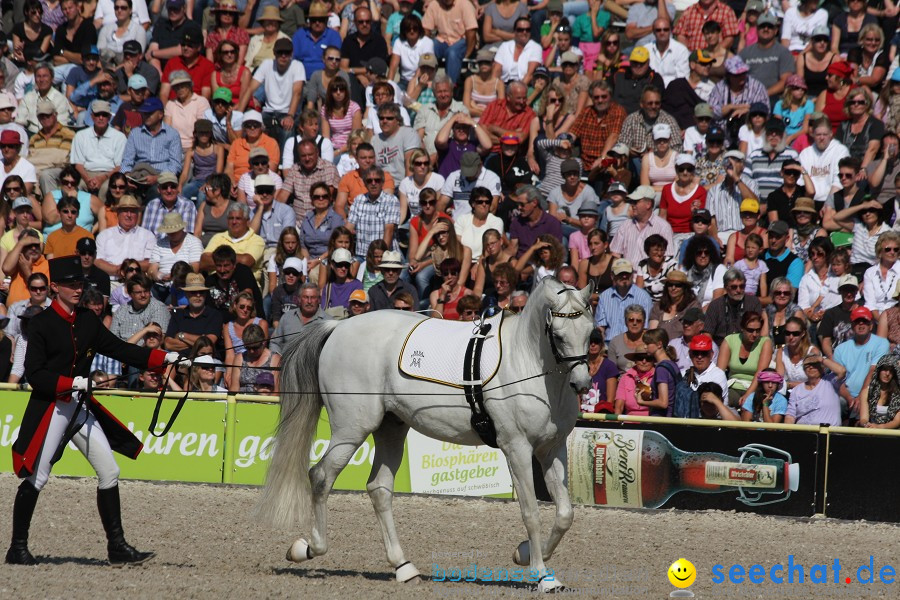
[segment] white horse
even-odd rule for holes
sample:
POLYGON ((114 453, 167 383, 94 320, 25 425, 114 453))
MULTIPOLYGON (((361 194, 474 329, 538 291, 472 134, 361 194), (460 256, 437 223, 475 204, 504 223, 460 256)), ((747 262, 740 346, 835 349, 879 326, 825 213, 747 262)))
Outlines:
MULTIPOLYGON (((436 439, 462 445, 484 444, 470 424, 471 411, 463 394, 439 384, 408 377, 398 371, 398 357, 407 334, 424 316, 391 310, 366 314, 343 321, 324 321, 308 325, 288 347, 282 366, 281 420, 257 516, 279 528, 308 525, 311 511, 314 520, 309 541, 298 539, 288 551, 287 559, 302 562, 327 553, 326 502, 336 478, 369 434, 375 437, 374 463, 367 486, 380 525, 388 559, 401 583, 420 575, 400 547, 392 515, 393 486, 409 428, 436 439), (322 405, 327 409, 332 431, 330 446, 318 464, 309 470, 311 444, 322 405)), ((508 459, 528 538, 513 553, 515 563, 529 567, 541 578, 537 588, 544 593, 562 585, 548 574, 545 565, 574 519, 567 487, 566 440, 579 414, 576 392, 585 392, 591 383, 585 359, 593 323, 589 303, 590 287, 580 291, 547 277, 537 286, 520 315, 506 318, 500 332, 504 352, 496 375, 484 388, 485 407, 495 424, 498 445, 508 459), (533 479, 532 455, 540 461, 547 487, 556 505, 555 521, 547 539, 543 538, 533 479)))

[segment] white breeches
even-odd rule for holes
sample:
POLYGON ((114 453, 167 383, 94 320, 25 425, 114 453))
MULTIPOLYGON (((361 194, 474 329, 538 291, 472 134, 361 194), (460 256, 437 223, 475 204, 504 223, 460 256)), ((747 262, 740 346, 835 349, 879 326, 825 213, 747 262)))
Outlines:
MULTIPOLYGON (((73 437, 72 441, 80 452, 85 456, 97 474, 99 480, 98 489, 108 489, 117 485, 120 471, 105 434, 93 415, 83 405, 77 417, 77 422, 84 424, 73 437)), ((51 460, 78 405, 76 400, 72 398, 69 402, 57 401, 42 449, 37 459, 34 471, 28 479, 37 490, 41 490, 48 480, 51 469, 51 460)))

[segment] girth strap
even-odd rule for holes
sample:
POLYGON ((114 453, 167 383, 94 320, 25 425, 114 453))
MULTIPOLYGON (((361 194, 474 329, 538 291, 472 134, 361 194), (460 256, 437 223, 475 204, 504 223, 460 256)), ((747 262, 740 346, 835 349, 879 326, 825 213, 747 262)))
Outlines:
POLYGON ((470 339, 465 352, 463 372, 464 382, 463 387, 466 399, 472 412, 471 425, 485 444, 497 449, 496 432, 494 423, 485 409, 480 369, 482 351, 487 335, 491 328, 491 324, 485 324, 480 326, 470 339))

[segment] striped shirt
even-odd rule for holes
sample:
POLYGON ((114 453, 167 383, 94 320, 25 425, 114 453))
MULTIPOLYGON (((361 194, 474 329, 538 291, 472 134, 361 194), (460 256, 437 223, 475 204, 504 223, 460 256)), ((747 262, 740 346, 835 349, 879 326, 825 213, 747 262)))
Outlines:
MULTIPOLYGON (((740 215, 740 206, 743 199, 743 195, 739 186, 729 186, 726 180, 721 183, 714 185, 708 190, 706 207, 716 219, 717 228, 720 233, 724 232, 741 230, 743 227, 740 215)), ((741 180, 759 199, 759 189, 756 182, 746 172, 741 175, 741 180)))
POLYGON ((597 327, 605 328, 605 339, 608 344, 616 336, 626 331, 625 314, 625 309, 632 304, 637 304, 643 307, 645 312, 645 319, 644 328, 648 326, 650 313, 652 306, 652 300, 649 294, 641 288, 633 284, 624 296, 620 295, 614 286, 603 291, 600 295, 595 313, 594 322, 597 327))
POLYGON ((137 163, 145 162, 150 164, 160 172, 180 173, 183 167, 183 153, 179 134, 171 127, 163 123, 157 133, 152 133, 144 126, 132 129, 126 141, 124 154, 121 164, 120 171, 124 173, 130 173, 137 163))
POLYGON ((126 340, 152 322, 158 323, 164 332, 168 327, 170 316, 168 309, 164 304, 151 296, 148 305, 136 311, 132 301, 120 307, 115 313, 109 330, 121 339, 126 340))
MULTIPOLYGON (((356 197, 349 211, 348 222, 354 226, 357 239, 356 246, 356 257, 360 260, 365 260, 366 253, 371 242, 384 237, 386 224, 399 225, 400 207, 398 198, 392 194, 382 191, 379 197, 373 201, 368 194, 361 194, 356 197)), ((399 248, 395 233, 392 242, 391 250, 398 251, 399 248)))
MULTIPOLYGON (((759 188, 759 197, 761 205, 768 198, 769 194, 780 187, 783 183, 781 172, 782 165, 788 159, 798 160, 799 156, 798 152, 792 148, 788 147, 777 154, 774 159, 769 160, 769 153, 760 148, 751 152, 748 158, 747 166, 759 188)), ((802 183, 802 179, 798 183, 802 183)))
POLYGON ((176 199, 175 205, 171 209, 166 207, 158 197, 149 201, 145 208, 142 226, 156 235, 158 240, 162 240, 166 239, 166 234, 157 231, 161 225, 166 214, 173 212, 178 212, 181 216, 185 224, 185 231, 193 233, 197 215, 197 211, 195 205, 189 200, 179 195, 176 199))
POLYGON ((339 150, 345 146, 353 125, 353 118, 355 114, 361 110, 359 105, 351 100, 348 109, 343 117, 337 117, 326 115, 324 104, 319 111, 322 118, 328 121, 330 129, 330 139, 334 147, 339 150))

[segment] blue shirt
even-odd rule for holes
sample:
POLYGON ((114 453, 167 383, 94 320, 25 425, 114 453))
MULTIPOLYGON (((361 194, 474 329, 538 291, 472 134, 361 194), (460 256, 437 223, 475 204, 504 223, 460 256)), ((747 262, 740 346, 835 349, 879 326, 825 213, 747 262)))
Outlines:
POLYGON ((594 320, 596 326, 605 328, 605 338, 608 343, 616 336, 626 331, 625 316, 625 308, 633 304, 637 304, 643 307, 645 312, 645 320, 644 327, 648 327, 648 321, 652 305, 651 296, 643 289, 633 284, 624 296, 620 295, 614 286, 607 289, 600 294, 594 320))
POLYGON ((272 204, 272 210, 267 213, 263 213, 260 228, 259 235, 266 241, 266 247, 275 247, 282 231, 287 227, 296 227, 296 215, 293 208, 281 202, 275 201, 272 204))
POLYGON ((845 381, 851 396, 858 397, 870 368, 875 365, 880 358, 889 352, 889 342, 884 338, 872 334, 866 344, 858 345, 853 338, 841 344, 835 349, 834 356, 835 361, 844 366, 847 370, 845 381))
POLYGON ((314 40, 307 28, 298 29, 292 39, 294 47, 294 58, 302 62, 305 69, 307 80, 309 80, 313 73, 324 68, 323 54, 326 47, 333 46, 340 49, 342 44, 340 34, 336 31, 327 27, 318 41, 314 40))
POLYGON ((300 236, 302 243, 307 250, 312 258, 318 258, 327 252, 329 239, 333 230, 339 226, 344 225, 344 219, 332 209, 329 208, 327 215, 319 227, 315 228, 315 212, 311 210, 307 212, 301 225, 300 236))
POLYGON ((126 142, 125 150, 120 169, 124 173, 129 173, 137 163, 144 162, 149 163, 160 172, 168 171, 176 174, 180 173, 183 167, 183 153, 179 134, 164 122, 157 134, 152 134, 144 125, 131 131, 126 142))
MULTIPOLYGON (((795 256, 794 259, 787 269, 786 277, 790 282, 795 290, 799 289, 800 282, 805 273, 805 268, 804 263, 800 258, 795 256)), ((762 257, 765 262, 772 259, 782 262, 788 257, 790 250, 786 247, 781 254, 777 256, 772 254, 767 249, 762 257)))
MULTIPOLYGON (((772 399, 769 407, 771 415, 782 415, 786 414, 788 401, 786 397, 780 393, 776 392, 772 399)), ((752 414, 754 411, 753 404, 755 393, 749 395, 742 408, 752 414)))

